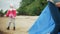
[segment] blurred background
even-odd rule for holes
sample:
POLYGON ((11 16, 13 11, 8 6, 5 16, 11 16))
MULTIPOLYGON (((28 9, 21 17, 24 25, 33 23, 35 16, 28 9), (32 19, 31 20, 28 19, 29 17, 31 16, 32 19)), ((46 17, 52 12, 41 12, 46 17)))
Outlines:
POLYGON ((28 31, 35 22, 41 13, 43 9, 44 9, 47 4, 47 0, 0 0, 0 34, 28 34, 28 31), (7 17, 5 17, 5 13, 6 15, 7 11, 10 7, 10 4, 11 2, 14 6, 14 7, 17 11, 17 16, 15 21, 16 23, 16 30, 14 32, 12 28, 13 28, 13 26, 12 24, 10 30, 5 29, 7 28, 7 24, 9 20, 9 18, 7 17))
POLYGON ((17 15, 26 15, 33 16, 40 15, 41 11, 43 10, 47 3, 47 0, 0 0, 0 17, 2 14, 2 16, 6 14, 6 13, 9 8, 10 3, 12 3, 14 5, 14 9, 15 7, 17 11, 17 15))

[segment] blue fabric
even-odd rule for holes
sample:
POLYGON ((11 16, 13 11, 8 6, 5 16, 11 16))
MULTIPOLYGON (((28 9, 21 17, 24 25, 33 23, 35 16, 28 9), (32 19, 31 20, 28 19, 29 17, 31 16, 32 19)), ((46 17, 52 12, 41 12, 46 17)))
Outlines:
POLYGON ((60 32, 58 33, 59 34, 60 34, 60 32))
POLYGON ((59 9, 52 3, 50 2, 48 3, 51 14, 54 21, 57 26, 59 24, 60 26, 60 13, 59 9))
MULTIPOLYGON (((55 22, 50 11, 51 11, 49 7, 49 4, 51 4, 50 1, 49 3, 42 12, 39 16, 38 18, 32 26, 29 31, 29 34, 47 34, 47 33, 52 31, 53 30, 55 26, 55 22)), ((53 7, 53 5, 50 6, 53 7)))

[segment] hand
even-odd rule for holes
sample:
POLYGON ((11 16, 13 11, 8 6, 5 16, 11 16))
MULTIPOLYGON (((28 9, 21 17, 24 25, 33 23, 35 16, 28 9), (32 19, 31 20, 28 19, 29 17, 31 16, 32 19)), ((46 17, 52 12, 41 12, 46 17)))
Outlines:
POLYGON ((58 7, 60 7, 60 2, 57 2, 56 5, 58 7))
POLYGON ((13 18, 15 18, 14 15, 13 18))
POLYGON ((5 15, 4 15, 5 17, 7 16, 5 15))

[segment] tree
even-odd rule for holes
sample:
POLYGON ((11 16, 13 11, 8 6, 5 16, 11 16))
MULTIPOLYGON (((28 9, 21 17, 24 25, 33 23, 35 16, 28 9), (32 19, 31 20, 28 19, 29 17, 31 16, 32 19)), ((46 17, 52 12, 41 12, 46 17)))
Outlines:
POLYGON ((17 10, 19 15, 22 15, 20 14, 25 15, 40 15, 41 12, 45 6, 46 6, 47 2, 46 0, 22 0, 21 5, 17 10))
POLYGON ((3 17, 4 15, 2 8, 0 11, 0 17, 3 17))
POLYGON ((6 14, 8 10, 7 10, 3 13, 6 14))

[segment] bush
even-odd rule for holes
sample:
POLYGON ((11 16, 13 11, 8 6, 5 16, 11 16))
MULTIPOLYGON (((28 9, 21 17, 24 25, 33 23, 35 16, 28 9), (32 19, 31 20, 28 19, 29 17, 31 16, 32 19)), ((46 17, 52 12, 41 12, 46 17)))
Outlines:
POLYGON ((7 10, 3 13, 6 14, 8 10, 7 10))
POLYGON ((4 15, 2 8, 0 11, 0 17, 3 17, 4 15))
POLYGON ((22 0, 21 5, 17 10, 18 11, 18 15, 29 15, 33 16, 36 15, 40 15, 41 11, 43 10, 47 3, 47 0, 22 0))

